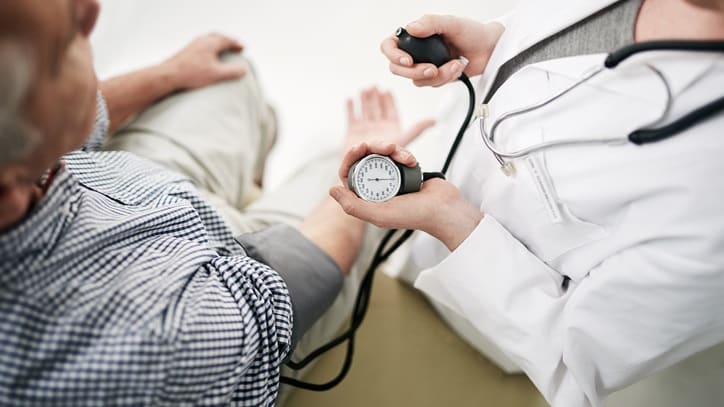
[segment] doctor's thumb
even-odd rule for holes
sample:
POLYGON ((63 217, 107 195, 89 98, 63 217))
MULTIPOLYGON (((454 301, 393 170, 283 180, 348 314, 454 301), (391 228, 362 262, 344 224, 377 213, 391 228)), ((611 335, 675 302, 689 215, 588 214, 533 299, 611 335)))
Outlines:
POLYGON ((425 15, 420 18, 410 23, 406 26, 406 30, 413 36, 421 38, 425 38, 435 34, 440 34, 444 35, 454 28, 455 22, 455 17, 447 15, 425 15))
POLYGON ((353 192, 346 188, 342 186, 335 186, 330 189, 329 194, 340 206, 343 211, 348 215, 362 219, 359 215, 359 204, 362 204, 353 192))

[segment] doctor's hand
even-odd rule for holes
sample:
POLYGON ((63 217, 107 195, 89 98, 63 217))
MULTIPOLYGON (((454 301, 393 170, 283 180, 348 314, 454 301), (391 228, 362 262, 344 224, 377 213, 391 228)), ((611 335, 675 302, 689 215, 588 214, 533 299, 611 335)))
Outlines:
POLYGON ((199 88, 223 81, 242 78, 246 72, 246 68, 240 65, 223 63, 220 58, 221 54, 227 52, 240 52, 244 48, 238 41, 230 37, 219 34, 207 34, 196 39, 176 54, 160 65, 167 70, 176 90, 189 90, 199 88))
POLYGON ((421 38, 425 38, 435 34, 441 34, 452 54, 453 60, 438 68, 430 63, 413 64, 411 56, 398 47, 398 40, 395 34, 385 39, 381 45, 382 53, 389 59, 391 72, 397 75, 412 79, 415 86, 440 86, 458 79, 463 72, 470 76, 482 74, 487 65, 490 56, 504 30, 503 26, 499 23, 482 23, 474 20, 452 16, 432 15, 426 15, 404 27, 410 35, 421 38), (461 57, 465 57, 469 62, 466 66, 461 57))
POLYGON ((397 108, 391 93, 382 91, 375 87, 362 91, 359 97, 358 106, 356 106, 354 100, 348 98, 346 107, 347 113, 347 133, 344 147, 345 151, 355 145, 366 142, 381 140, 400 145, 406 145, 435 124, 435 120, 429 119, 420 121, 407 130, 403 132, 398 114, 397 108))
POLYGON ((414 166, 417 162, 415 157, 399 145, 383 142, 358 144, 348 151, 338 172, 343 186, 335 186, 329 192, 347 214, 383 228, 394 229, 411 229, 424 231, 444 243, 451 251, 456 249, 475 229, 484 216, 478 208, 469 202, 455 186, 447 181, 439 179, 432 179, 425 182, 419 192, 398 196, 387 202, 376 203, 364 201, 346 187, 349 169, 356 161, 369 154, 379 154, 389 156, 394 160, 408 166, 414 166))

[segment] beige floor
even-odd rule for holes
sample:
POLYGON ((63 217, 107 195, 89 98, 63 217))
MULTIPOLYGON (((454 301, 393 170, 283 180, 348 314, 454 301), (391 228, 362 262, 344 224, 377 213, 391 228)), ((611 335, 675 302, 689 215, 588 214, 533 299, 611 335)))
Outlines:
MULTIPOLYGON (((506 375, 451 332, 420 294, 413 289, 378 272, 368 317, 358 334, 354 363, 346 380, 338 387, 328 392, 318 393, 295 390, 284 407, 330 407, 411 406, 428 407, 450 406, 541 407, 547 405, 526 376, 506 375)), ((319 362, 307 379, 314 382, 320 382, 335 375, 342 363, 343 349, 339 348, 319 362)))

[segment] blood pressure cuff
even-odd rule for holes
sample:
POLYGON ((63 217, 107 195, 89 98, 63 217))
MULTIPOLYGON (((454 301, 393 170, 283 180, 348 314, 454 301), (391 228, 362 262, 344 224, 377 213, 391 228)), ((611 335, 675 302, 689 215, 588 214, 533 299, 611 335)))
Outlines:
POLYGON ((330 306, 340 291, 343 283, 343 275, 339 267, 331 257, 294 228, 287 225, 276 225, 259 232, 242 235, 236 238, 245 250, 248 256, 267 265, 279 273, 286 283, 290 294, 293 312, 292 350, 296 345, 299 339, 330 306))

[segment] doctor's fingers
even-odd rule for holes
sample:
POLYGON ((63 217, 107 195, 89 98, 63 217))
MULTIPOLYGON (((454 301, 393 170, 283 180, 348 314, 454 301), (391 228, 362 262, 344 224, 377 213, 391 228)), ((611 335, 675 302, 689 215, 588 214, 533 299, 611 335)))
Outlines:
POLYGON ((409 67, 413 65, 413 61, 410 55, 398 47, 398 38, 395 36, 388 37, 381 43, 380 48, 381 52, 387 57, 389 61, 393 64, 409 67))
POLYGON ((427 80, 432 81, 437 81, 439 74, 439 69, 434 64, 424 63, 416 64, 410 67, 402 66, 394 63, 390 63, 389 68, 392 73, 396 75, 417 81, 427 80))
POLYGON ((382 140, 371 142, 365 142, 354 146, 347 151, 342 160, 338 174, 340 179, 345 183, 348 177, 349 170, 357 161, 366 156, 372 154, 378 154, 388 156, 395 161, 409 167, 414 167, 417 163, 415 156, 407 150, 397 144, 386 142, 382 140))
POLYGON ((446 195, 440 193, 440 187, 448 189, 447 182, 440 180, 435 180, 443 182, 429 187, 424 186, 419 192, 402 195, 385 202, 370 202, 362 200, 354 192, 343 186, 336 186, 330 189, 330 196, 337 201, 341 208, 349 215, 386 229, 410 229, 426 231, 434 229, 441 221, 439 215, 441 204, 439 195, 446 195))
POLYGON ((420 87, 439 87, 459 79, 462 74, 465 70, 467 66, 467 61, 464 59, 455 59, 441 66, 438 70, 438 74, 434 78, 413 79, 413 85, 420 87))
POLYGON ((427 14, 406 25, 406 30, 413 36, 420 38, 426 38, 436 34, 440 34, 446 37, 454 38, 458 38, 464 30, 460 23, 460 18, 450 15, 443 15, 427 14))
POLYGON ((331 188, 329 193, 332 198, 336 200, 344 212, 351 216, 372 224, 379 227, 388 229, 401 228, 415 228, 414 224, 408 225, 407 212, 409 209, 395 202, 395 198, 394 200, 382 203, 374 203, 365 201, 361 199, 350 190, 341 186, 336 186, 331 188))
POLYGON ((398 48, 398 41, 396 37, 390 37, 383 41, 381 45, 381 52, 390 60, 389 68, 392 73, 399 76, 414 80, 418 80, 435 78, 438 74, 438 70, 436 66, 428 63, 420 64, 414 64, 411 56, 398 48))
POLYGON ((329 194, 340 206, 345 213, 351 216, 380 227, 388 227, 380 224, 381 222, 379 211, 375 211, 375 204, 365 201, 356 196, 351 190, 341 186, 335 186, 330 189, 329 194))

